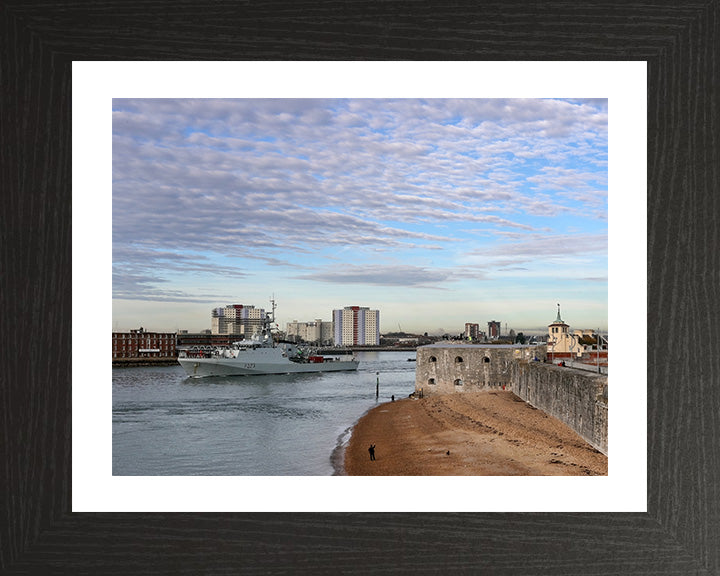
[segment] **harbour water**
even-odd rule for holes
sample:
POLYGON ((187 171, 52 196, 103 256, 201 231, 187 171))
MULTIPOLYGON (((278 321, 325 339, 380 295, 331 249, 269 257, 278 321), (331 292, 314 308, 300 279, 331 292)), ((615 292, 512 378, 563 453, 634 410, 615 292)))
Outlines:
POLYGON ((113 454, 113 475, 124 476, 196 475, 203 476, 324 476, 342 473, 342 448, 349 438, 352 426, 365 412, 379 403, 407 397, 414 390, 415 366, 415 352, 360 352, 357 356, 360 361, 359 371, 284 376, 187 378, 181 366, 121 368, 113 368, 113 454), (375 395, 379 379, 379 399, 375 395))

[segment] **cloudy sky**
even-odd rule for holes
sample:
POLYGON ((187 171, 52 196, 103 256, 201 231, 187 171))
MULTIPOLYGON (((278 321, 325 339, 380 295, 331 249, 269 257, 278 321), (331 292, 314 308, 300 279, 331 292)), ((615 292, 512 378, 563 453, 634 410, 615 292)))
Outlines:
POLYGON ((403 99, 310 100, 306 99, 114 99, 113 104, 113 329, 200 330, 209 328, 211 308, 235 303, 267 308, 273 294, 278 303, 277 318, 282 329, 287 321, 331 320, 331 310, 357 304, 380 310, 381 331, 461 332, 466 322, 498 321, 517 331, 542 331, 556 317, 558 302, 571 328, 607 328, 608 289, 607 100, 403 99))

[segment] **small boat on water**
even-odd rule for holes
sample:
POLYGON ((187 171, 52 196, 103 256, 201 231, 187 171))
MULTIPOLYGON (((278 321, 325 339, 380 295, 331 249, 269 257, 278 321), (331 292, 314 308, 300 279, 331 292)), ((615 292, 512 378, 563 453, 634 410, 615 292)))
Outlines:
POLYGON ((231 376, 309 373, 357 370, 359 363, 352 355, 342 356, 328 356, 315 354, 307 349, 288 342, 275 342, 272 331, 274 320, 275 302, 271 300, 272 308, 271 316, 267 316, 263 319, 261 328, 248 339, 236 342, 227 347, 216 347, 195 357, 188 351, 181 351, 178 361, 190 377, 197 378, 213 376, 231 376))

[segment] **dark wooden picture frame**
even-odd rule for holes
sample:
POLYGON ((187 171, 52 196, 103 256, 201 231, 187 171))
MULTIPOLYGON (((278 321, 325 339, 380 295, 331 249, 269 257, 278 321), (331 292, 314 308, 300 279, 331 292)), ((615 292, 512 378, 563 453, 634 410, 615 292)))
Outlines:
POLYGON ((0 387, 0 573, 5 574, 435 573, 504 574, 720 574, 720 421, 719 352, 714 337, 720 305, 717 222, 720 184, 720 1, 712 0, 680 2, 467 2, 434 5, 426 0, 397 2, 191 3, 104 2, 97 4, 8 0, 0 8, 0 225, 0 295, 3 342, 0 387), (72 62, 79 60, 645 60, 648 64, 648 229, 647 241, 648 513, 407 513, 137 514, 71 513, 72 367, 71 317, 83 303, 72 303, 72 62))

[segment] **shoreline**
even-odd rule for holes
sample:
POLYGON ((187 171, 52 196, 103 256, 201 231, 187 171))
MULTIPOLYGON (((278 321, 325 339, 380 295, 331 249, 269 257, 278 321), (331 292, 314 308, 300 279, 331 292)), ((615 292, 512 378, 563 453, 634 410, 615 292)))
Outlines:
POLYGON ((607 475, 607 457, 592 447, 565 424, 526 403, 509 391, 493 391, 463 394, 435 395, 423 398, 405 398, 375 406, 366 412, 349 430, 350 435, 340 461, 332 461, 343 467, 335 475, 380 476, 530 475, 537 476, 560 475, 607 475), (376 461, 370 461, 368 448, 375 443, 376 461))
POLYGON ((346 476, 345 467, 345 453, 354 428, 357 422, 345 429, 341 435, 337 438, 335 447, 331 453, 330 460, 333 471, 332 476, 346 476))

